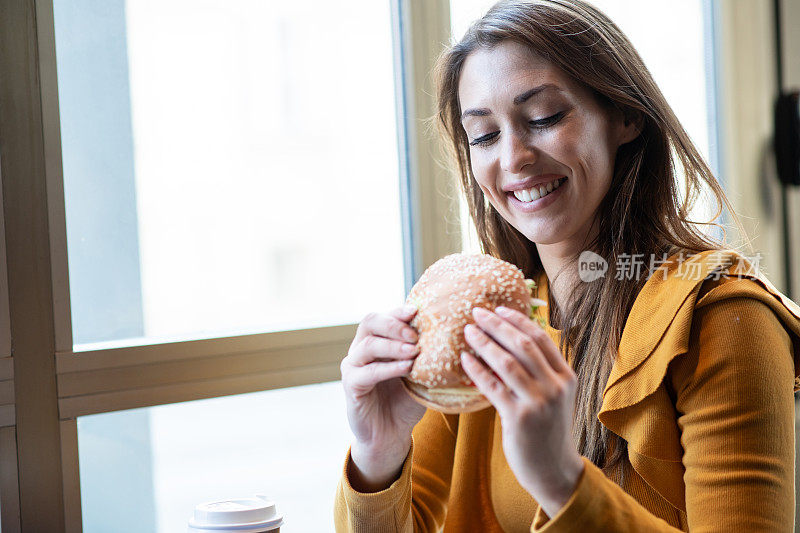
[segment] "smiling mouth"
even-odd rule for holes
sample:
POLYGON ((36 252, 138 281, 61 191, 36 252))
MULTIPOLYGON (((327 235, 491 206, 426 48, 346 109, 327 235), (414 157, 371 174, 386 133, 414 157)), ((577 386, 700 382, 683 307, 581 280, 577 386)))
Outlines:
POLYGON ((541 198, 545 197, 557 189, 567 178, 565 176, 554 180, 548 183, 527 189, 510 192, 508 194, 513 196, 520 201, 525 203, 532 202, 541 198))

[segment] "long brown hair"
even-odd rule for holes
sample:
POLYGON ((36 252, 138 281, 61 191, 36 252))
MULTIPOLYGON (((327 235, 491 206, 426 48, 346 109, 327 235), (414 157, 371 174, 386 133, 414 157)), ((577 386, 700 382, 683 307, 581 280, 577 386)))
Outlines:
MULTIPOLYGON (((617 257, 661 257, 679 252, 691 253, 731 247, 706 235, 699 226, 709 224, 725 230, 716 220, 725 206, 735 222, 742 238, 746 239, 745 232, 713 174, 666 101, 631 42, 609 18, 593 6, 581 0, 512 0, 498 2, 481 18, 472 24, 462 39, 442 53, 435 69, 438 103, 436 120, 456 169, 480 243, 481 251, 518 265, 529 278, 535 278, 544 271, 536 246, 506 221, 485 198, 472 173, 467 134, 461 126, 458 81, 465 60, 471 52, 509 40, 523 44, 591 90, 602 105, 615 108, 641 121, 641 133, 635 140, 618 148, 611 186, 598 211, 599 235, 585 246, 605 259, 613 273, 617 257), (716 215, 708 222, 690 221, 688 215, 696 200, 709 190, 717 205, 716 215), (685 193, 681 199, 678 164, 683 171, 685 193)), ((628 443, 605 428, 598 420, 603 391, 608 380, 626 319, 635 299, 646 280, 646 276, 619 279, 613 274, 591 283, 578 283, 562 310, 550 299, 551 322, 562 329, 561 351, 569 356, 578 379, 576 403, 572 430, 576 449, 620 484, 624 486, 628 443)), ((577 256, 568 264, 577 265, 577 256)))

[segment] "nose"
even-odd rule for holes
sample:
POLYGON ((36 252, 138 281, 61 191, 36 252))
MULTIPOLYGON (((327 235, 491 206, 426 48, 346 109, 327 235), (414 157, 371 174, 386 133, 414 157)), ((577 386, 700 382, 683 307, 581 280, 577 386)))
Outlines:
POLYGON ((536 161, 536 155, 534 149, 527 142, 525 132, 516 131, 512 131, 507 134, 501 140, 500 167, 505 171, 512 174, 520 173, 525 166, 536 161))

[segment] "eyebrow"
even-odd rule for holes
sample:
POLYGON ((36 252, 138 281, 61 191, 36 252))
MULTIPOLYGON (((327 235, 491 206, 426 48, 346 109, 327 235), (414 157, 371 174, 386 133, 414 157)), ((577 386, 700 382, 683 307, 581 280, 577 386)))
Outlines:
MULTIPOLYGON (((533 88, 514 97, 513 102, 514 105, 519 105, 525 102, 533 96, 547 89, 554 89, 558 90, 558 88, 555 84, 546 83, 533 88)), ((462 121, 468 116, 486 116, 492 114, 490 110, 486 108, 478 108, 474 109, 469 109, 463 112, 461 116, 462 121)))

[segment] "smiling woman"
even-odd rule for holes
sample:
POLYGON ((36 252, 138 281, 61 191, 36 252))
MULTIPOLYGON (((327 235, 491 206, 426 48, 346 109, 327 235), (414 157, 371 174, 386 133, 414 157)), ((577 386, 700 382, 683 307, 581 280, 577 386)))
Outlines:
MULTIPOLYGON (((566 246, 563 235, 575 235, 582 240, 587 234, 588 226, 610 186, 617 147, 637 137, 642 123, 624 119, 622 112, 610 105, 604 107, 591 90, 533 51, 530 46, 513 41, 504 41, 491 48, 476 50, 466 58, 458 86, 460 106, 467 109, 462 114, 462 125, 469 139, 471 166, 478 185, 488 200, 501 216, 531 241, 543 247, 561 241, 560 248, 566 246), (555 188, 558 194, 548 195, 555 188)), ((568 244, 575 249, 585 246, 581 241, 568 244)))
POLYGON ((707 192, 736 219, 720 185, 667 102, 631 42, 610 19, 592 5, 579 0, 499 1, 443 54, 436 69, 439 125, 451 151, 482 251, 516 265, 542 289, 537 296, 548 301, 545 330, 528 317, 503 311, 477 313, 465 336, 478 357, 463 356, 462 367, 492 406, 480 412, 456 415, 419 411, 396 384, 409 371, 399 343, 414 310, 365 317, 342 365, 349 419, 355 435, 338 488, 335 519, 338 531, 470 531, 588 531, 787 530, 793 520, 793 411, 800 359, 800 308, 779 292, 748 258, 708 235, 688 216, 699 193, 707 192), (583 281, 578 270, 585 254, 608 266, 609 274, 583 281))

